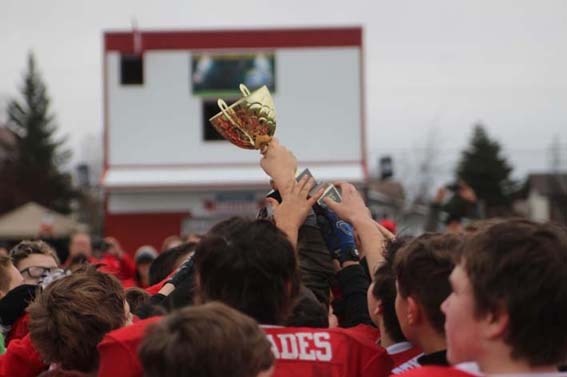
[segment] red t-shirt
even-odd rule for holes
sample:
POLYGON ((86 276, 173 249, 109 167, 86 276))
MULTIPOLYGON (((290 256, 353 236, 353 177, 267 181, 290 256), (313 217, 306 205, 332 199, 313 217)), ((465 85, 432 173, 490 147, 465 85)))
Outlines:
POLYGON ((395 375, 398 377, 477 377, 474 375, 466 372, 452 367, 438 366, 423 366, 421 367, 412 369, 405 372, 401 374, 395 375))
POLYGON ((153 317, 139 321, 131 325, 112 331, 105 336, 98 346, 99 356, 100 356, 98 377, 133 377, 142 376, 142 368, 137 356, 138 347, 148 325, 159 321, 160 317, 153 317))
MULTIPOLYGON (((274 377, 285 377, 293 375, 305 377, 329 376, 334 377, 344 376, 377 377, 387 377, 392 367, 392 361, 385 351, 360 333, 339 328, 327 329, 272 327, 263 327, 270 341, 277 360, 274 377)), ((138 347, 148 325, 157 321, 160 317, 148 318, 130 326, 113 331, 106 335, 98 347, 100 356, 99 377, 141 377, 143 373, 137 354, 138 347)))

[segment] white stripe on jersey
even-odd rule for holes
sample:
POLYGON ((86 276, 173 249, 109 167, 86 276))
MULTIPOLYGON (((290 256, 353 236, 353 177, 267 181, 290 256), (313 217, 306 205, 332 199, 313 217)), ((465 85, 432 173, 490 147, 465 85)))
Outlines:
POLYGON ((422 353, 409 360, 404 363, 393 369, 392 368, 391 374, 396 375, 411 369, 413 369, 422 366, 418 363, 417 359, 423 355, 423 353, 422 353))

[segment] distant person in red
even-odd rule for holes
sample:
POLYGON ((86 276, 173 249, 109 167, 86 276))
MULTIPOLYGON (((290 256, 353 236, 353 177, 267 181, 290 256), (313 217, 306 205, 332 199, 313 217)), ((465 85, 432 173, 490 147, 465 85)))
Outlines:
POLYGON ((154 247, 147 245, 138 248, 134 256, 134 259, 136 271, 136 282, 138 287, 145 288, 150 286, 149 278, 150 268, 153 261, 157 258, 158 254, 154 247))
POLYGON ((379 224, 383 226, 386 229, 393 234, 396 234, 397 225, 395 221, 389 218, 383 218, 383 219, 379 221, 379 224))
POLYGON ((105 238, 100 247, 100 255, 94 255, 93 250, 91 236, 86 233, 80 232, 72 235, 69 244, 69 255, 63 266, 66 268, 76 264, 87 263, 101 265, 101 271, 114 275, 120 280, 125 287, 135 286, 135 266, 131 257, 123 251, 117 240, 111 237, 105 238))

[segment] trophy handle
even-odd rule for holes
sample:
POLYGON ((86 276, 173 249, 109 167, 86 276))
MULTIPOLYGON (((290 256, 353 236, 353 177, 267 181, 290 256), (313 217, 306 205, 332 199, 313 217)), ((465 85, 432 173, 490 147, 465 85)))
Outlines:
POLYGON ((223 114, 230 122, 235 128, 236 128, 247 138, 250 145, 255 145, 254 141, 248 133, 244 130, 242 128, 232 117, 229 113, 231 111, 225 101, 221 99, 218 99, 217 103, 223 114))
POLYGON ((241 85, 239 86, 240 90, 244 97, 245 96, 249 96, 251 93, 247 87, 243 84, 239 84, 241 85))
POLYGON ((231 123, 234 126, 240 128, 240 126, 238 124, 232 117, 229 113, 229 107, 224 100, 220 99, 218 99, 217 103, 223 114, 231 123))

